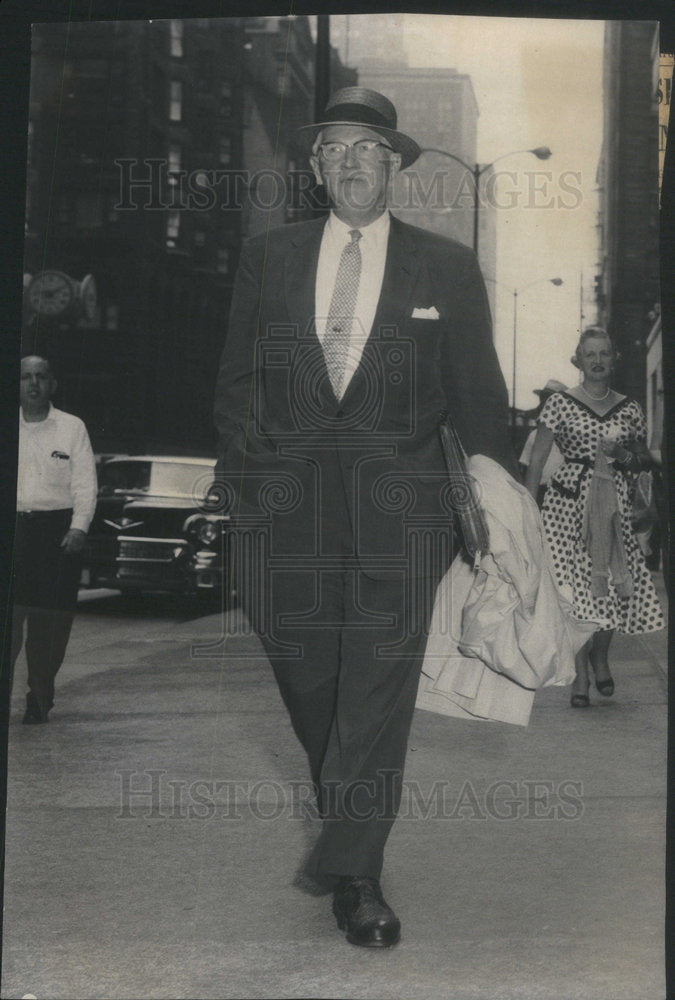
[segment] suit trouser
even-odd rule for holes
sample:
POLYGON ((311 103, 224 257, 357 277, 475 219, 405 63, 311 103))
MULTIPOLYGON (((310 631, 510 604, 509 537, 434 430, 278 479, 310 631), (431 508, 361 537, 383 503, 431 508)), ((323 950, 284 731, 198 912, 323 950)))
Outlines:
MULTIPOLYGON (((294 729, 306 752, 323 823, 310 867, 312 875, 329 886, 338 875, 380 876, 385 844, 398 809, 410 727, 436 587, 447 562, 426 576, 412 576, 403 569, 371 578, 362 571, 352 553, 349 533, 345 534, 340 549, 314 569, 260 571, 254 587, 239 588, 240 600, 268 655, 294 729), (264 599, 250 600, 253 591, 262 587, 267 588, 264 599)), ((438 547, 447 554, 447 529, 438 547)))
POLYGON ((17 515, 14 550, 13 612, 12 627, 12 669, 22 647, 24 627, 26 631, 25 647, 28 669, 28 687, 27 704, 34 710, 45 716, 54 703, 54 679, 63 661, 73 622, 81 569, 81 558, 66 555, 61 548, 61 542, 69 527, 72 514, 71 509, 17 515))

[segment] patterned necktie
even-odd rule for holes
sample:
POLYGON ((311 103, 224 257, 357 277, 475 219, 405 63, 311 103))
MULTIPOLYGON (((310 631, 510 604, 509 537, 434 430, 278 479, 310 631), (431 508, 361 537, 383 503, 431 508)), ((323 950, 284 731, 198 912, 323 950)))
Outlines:
POLYGON ((363 234, 358 230, 349 230, 351 241, 344 247, 340 259, 333 293, 329 309, 323 346, 328 372, 336 397, 340 398, 348 353, 350 338, 358 292, 361 269, 361 254, 358 242, 363 234))

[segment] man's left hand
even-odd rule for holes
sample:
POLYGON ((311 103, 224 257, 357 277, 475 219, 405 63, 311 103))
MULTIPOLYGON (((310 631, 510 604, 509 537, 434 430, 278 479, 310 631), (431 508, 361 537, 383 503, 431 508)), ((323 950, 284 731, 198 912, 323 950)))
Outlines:
POLYGON ((61 547, 66 555, 78 555, 83 551, 86 538, 86 533, 79 529, 69 529, 65 535, 61 543, 61 547))

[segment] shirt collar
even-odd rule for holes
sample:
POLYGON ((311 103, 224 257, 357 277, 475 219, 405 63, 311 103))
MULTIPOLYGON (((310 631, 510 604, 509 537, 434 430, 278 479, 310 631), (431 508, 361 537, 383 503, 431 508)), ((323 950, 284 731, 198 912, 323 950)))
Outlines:
POLYGON ((19 416, 20 424, 25 427, 31 427, 37 424, 43 424, 47 420, 53 419, 53 415, 54 409, 53 404, 49 401, 49 408, 46 417, 41 421, 26 421, 24 417, 22 408, 19 406, 19 416))
MULTIPOLYGON (((390 212, 386 210, 375 220, 366 226, 357 227, 362 235, 359 242, 368 246, 380 246, 388 239, 390 224, 390 212)), ((330 239, 341 246, 348 242, 347 238, 350 231, 356 227, 345 223, 341 220, 331 210, 327 224, 330 239)))

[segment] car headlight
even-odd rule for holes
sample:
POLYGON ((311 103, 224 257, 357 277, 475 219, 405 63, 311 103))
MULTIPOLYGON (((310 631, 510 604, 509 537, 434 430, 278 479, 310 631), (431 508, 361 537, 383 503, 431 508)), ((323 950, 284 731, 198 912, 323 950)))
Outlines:
POLYGON ((199 526, 197 534, 201 542, 205 544, 213 544, 218 538, 220 533, 218 525, 212 521, 206 521, 199 526))
POLYGON ((196 537, 202 544, 209 545, 213 544, 220 536, 222 520, 221 518, 215 518, 197 514, 189 516, 183 526, 183 531, 186 533, 196 537))

